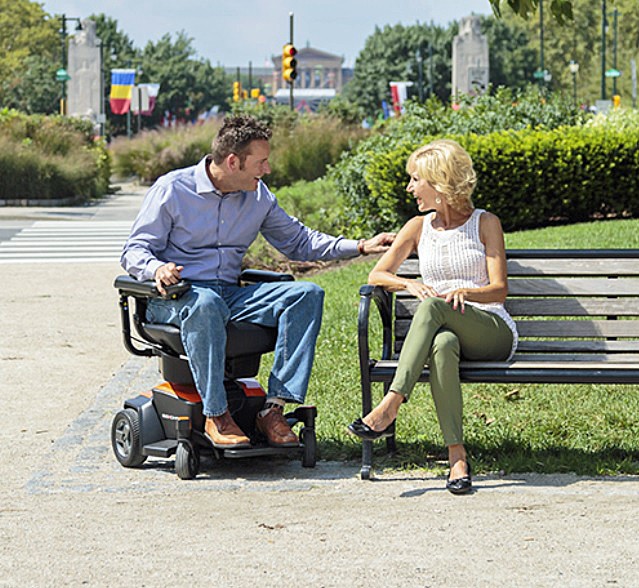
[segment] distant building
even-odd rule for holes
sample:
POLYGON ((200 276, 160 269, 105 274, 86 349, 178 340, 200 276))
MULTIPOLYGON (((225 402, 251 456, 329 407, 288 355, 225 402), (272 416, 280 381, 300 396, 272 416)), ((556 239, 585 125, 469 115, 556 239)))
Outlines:
MULTIPOLYGON (((307 101, 324 100, 330 99, 341 92, 344 86, 353 76, 353 69, 343 67, 344 58, 330 53, 307 46, 299 49, 296 56, 298 76, 294 86, 294 92, 299 92, 307 101)), ((282 77, 281 63, 282 59, 281 55, 272 56, 273 67, 240 67, 240 74, 245 84, 247 76, 251 78, 253 87, 257 87, 260 81, 266 95, 283 101, 283 96, 289 92, 289 87, 282 77)), ((225 73, 234 79, 237 75, 238 67, 224 67, 225 73)))

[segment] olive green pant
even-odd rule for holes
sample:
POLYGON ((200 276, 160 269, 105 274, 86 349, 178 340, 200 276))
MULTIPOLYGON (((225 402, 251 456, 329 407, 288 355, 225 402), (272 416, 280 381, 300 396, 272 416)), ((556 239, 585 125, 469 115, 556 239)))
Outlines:
POLYGON ((496 314, 478 309, 466 303, 463 315, 460 308, 453 310, 452 305, 439 298, 428 298, 421 302, 415 314, 400 354, 397 371, 389 389, 403 395, 408 400, 424 366, 428 364, 430 375, 430 385, 440 426, 446 446, 463 443, 462 413, 463 405, 459 372, 459 358, 470 360, 506 360, 511 352, 513 333, 503 319, 496 314))

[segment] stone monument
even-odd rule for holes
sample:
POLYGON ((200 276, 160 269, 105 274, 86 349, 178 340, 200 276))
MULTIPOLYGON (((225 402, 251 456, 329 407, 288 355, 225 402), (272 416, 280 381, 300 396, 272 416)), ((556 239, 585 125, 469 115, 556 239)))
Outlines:
POLYGON ((484 93, 488 89, 489 79, 489 55, 488 40, 480 31, 480 19, 476 16, 469 16, 461 19, 460 23, 459 34, 455 36, 452 46, 452 81, 451 88, 453 97, 462 94, 476 95, 484 93))
POLYGON ((67 109, 67 115, 91 119, 96 124, 101 121, 104 109, 102 70, 100 41, 96 36, 96 23, 85 18, 82 22, 82 29, 69 39, 67 71, 70 77, 68 84, 67 109))

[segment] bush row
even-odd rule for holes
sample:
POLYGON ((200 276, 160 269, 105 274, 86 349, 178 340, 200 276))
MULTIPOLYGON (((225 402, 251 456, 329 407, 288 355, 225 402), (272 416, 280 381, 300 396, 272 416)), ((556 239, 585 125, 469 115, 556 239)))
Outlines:
MULTIPOLYGON (((528 128, 518 131, 500 131, 487 134, 446 135, 465 147, 473 159, 478 176, 478 184, 473 197, 476 206, 496 212, 507 231, 543 226, 555 222, 575 222, 597 217, 639 214, 639 127, 618 128, 613 124, 590 124, 549 130, 528 128)), ((405 190, 408 179, 405 169, 407 158, 413 150, 437 137, 424 135, 420 139, 379 136, 359 145, 352 157, 346 158, 332 170, 331 174, 345 203, 343 223, 367 232, 397 228, 417 212, 412 198, 405 190)))
POLYGON ((11 110, 0 110, 0 200, 8 201, 25 199, 38 200, 62 199, 79 201, 101 196, 107 193, 109 187, 110 167, 110 158, 103 143, 94 140, 92 126, 89 122, 65 117, 30 116, 11 110))
MULTIPOLYGON (((344 151, 351 149, 364 135, 365 131, 358 126, 345 124, 337 117, 329 114, 302 116, 281 106, 238 106, 235 111, 254 115, 263 120, 273 128, 270 160, 272 171, 267 181, 271 187, 287 186, 301 180, 311 181, 323 176, 330 164, 334 164, 344 151)), ((212 121, 200 125, 142 132, 132 139, 121 137, 114 140, 111 145, 115 173, 120 177, 135 176, 145 183, 151 183, 161 175, 175 169, 192 165, 210 151, 211 142, 218 130, 220 121, 212 121)))

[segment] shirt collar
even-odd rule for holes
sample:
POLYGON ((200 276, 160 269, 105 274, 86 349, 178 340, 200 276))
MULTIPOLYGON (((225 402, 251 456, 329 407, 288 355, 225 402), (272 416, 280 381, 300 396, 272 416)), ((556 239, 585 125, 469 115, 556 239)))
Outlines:
POLYGON ((243 191, 237 191, 224 194, 213 184, 207 172, 207 168, 211 160, 211 155, 207 155, 196 165, 195 174, 196 192, 199 194, 203 194, 212 193, 219 197, 222 197, 239 194, 243 191))

